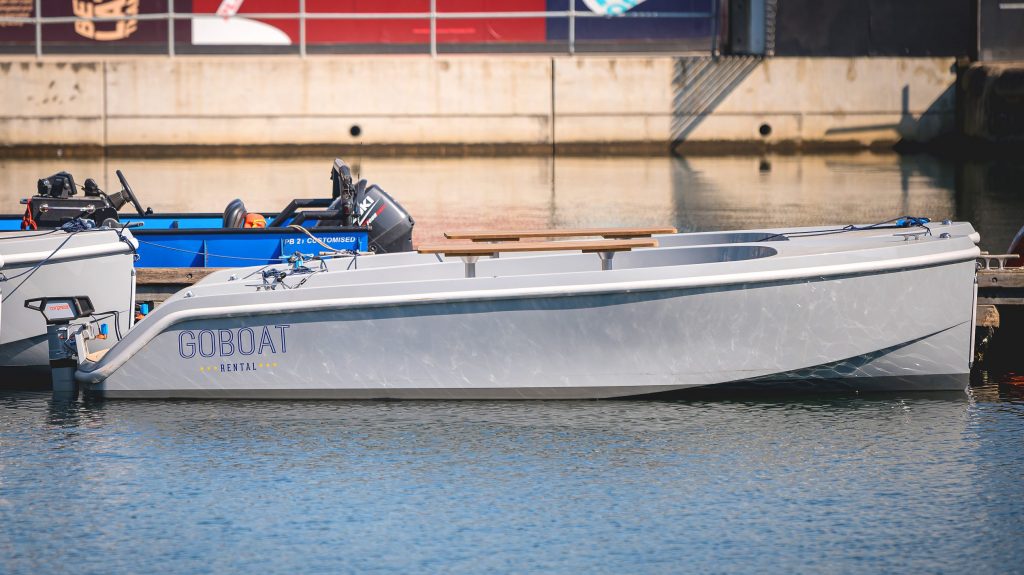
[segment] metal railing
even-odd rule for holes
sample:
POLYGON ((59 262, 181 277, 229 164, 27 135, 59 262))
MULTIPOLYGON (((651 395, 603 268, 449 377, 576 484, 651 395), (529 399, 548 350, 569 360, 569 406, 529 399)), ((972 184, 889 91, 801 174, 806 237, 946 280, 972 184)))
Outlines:
MULTIPOLYGON (((298 54, 306 58, 307 52, 306 23, 311 20, 429 20, 429 52, 432 57, 438 56, 438 20, 497 19, 564 19, 568 21, 567 50, 570 55, 577 52, 576 24, 578 19, 618 19, 647 18, 708 19, 711 25, 709 52, 716 55, 719 50, 719 0, 711 0, 709 12, 690 11, 668 12, 626 12, 621 14, 609 15, 577 10, 574 0, 568 0, 568 9, 559 11, 450 12, 438 12, 435 0, 430 0, 430 10, 426 12, 381 12, 375 13, 329 12, 306 12, 306 0, 299 0, 299 11, 284 13, 245 13, 238 16, 249 19, 272 20, 299 20, 298 54)), ((166 55, 172 57, 176 56, 175 22, 197 19, 228 19, 236 16, 223 16, 213 13, 175 13, 174 0, 168 0, 168 12, 101 17, 63 16, 47 17, 41 16, 42 0, 35 0, 34 16, 28 17, 0 17, 0 24, 33 24, 35 28, 35 55, 40 58, 44 55, 42 29, 44 25, 82 22, 105 23, 133 21, 167 21, 166 55)))

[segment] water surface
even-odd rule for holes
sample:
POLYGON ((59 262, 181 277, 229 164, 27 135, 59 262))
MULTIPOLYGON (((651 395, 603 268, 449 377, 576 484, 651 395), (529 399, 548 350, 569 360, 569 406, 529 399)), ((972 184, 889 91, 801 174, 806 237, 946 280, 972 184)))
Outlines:
POLYGON ((1024 399, 1012 390, 990 386, 971 393, 701 402, 667 401, 512 402, 54 402, 47 394, 9 393, 0 396, 0 554, 4 573, 243 572, 558 572, 997 573, 1018 572, 1024 562, 1024 503, 1021 480, 1024 475, 1024 399))

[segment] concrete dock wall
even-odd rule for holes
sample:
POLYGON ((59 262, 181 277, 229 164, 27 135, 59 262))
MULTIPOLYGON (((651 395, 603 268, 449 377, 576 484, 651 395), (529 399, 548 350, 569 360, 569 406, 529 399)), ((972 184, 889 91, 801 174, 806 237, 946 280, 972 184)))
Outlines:
POLYGON ((1019 150, 1019 146, 1024 143, 1024 63, 1016 62, 1001 63, 974 63, 962 74, 960 85, 962 133, 967 138, 975 142, 987 144, 1011 144, 1014 150, 1019 150))
POLYGON ((890 145, 898 140, 927 141, 956 130, 953 61, 947 58, 816 58, 600 57, 494 56, 432 59, 417 57, 220 57, 184 58, 142 57, 100 60, 25 60, 0 63, 0 145, 11 147, 92 147, 126 151, 145 146, 329 146, 348 145, 421 147, 484 146, 530 149, 668 149, 670 145, 849 146, 890 145))

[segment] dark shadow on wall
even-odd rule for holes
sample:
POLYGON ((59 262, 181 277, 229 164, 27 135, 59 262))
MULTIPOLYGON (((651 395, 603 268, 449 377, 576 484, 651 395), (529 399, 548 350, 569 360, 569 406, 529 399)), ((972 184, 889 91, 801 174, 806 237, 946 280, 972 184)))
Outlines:
POLYGON ((698 56, 675 59, 672 85, 673 91, 673 115, 671 128, 672 148, 685 141, 701 122, 733 91, 754 71, 761 62, 761 58, 753 56, 720 57, 698 56))
POLYGON ((898 134, 899 143, 920 143, 932 141, 938 138, 952 134, 955 130, 955 84, 951 84, 927 109, 916 118, 910 113, 908 85, 903 86, 901 93, 901 113, 898 123, 870 124, 827 129, 825 135, 852 134, 871 131, 892 130, 898 134))

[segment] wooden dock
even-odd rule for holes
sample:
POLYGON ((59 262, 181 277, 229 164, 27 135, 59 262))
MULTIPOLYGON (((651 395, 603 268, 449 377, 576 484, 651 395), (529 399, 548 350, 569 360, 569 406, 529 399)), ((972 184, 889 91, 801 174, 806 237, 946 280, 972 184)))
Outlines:
MULTIPOLYGON (((999 332, 1005 328, 1004 318, 1008 315, 1018 323, 1024 306, 1024 268, 1016 267, 992 267, 988 265, 977 272, 978 296, 977 314, 975 325, 975 361, 982 361, 993 342, 999 332)), ((1018 332, 1022 326, 1011 326, 1018 332)))
POLYGON ((204 278, 208 275, 225 268, 137 268, 136 273, 136 303, 148 302, 159 305, 174 293, 190 286, 204 278))
POLYGON ((979 305, 1012 305, 1017 306, 1024 305, 1024 268, 1006 268, 1004 269, 983 269, 978 271, 978 277, 979 305))

